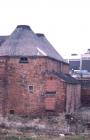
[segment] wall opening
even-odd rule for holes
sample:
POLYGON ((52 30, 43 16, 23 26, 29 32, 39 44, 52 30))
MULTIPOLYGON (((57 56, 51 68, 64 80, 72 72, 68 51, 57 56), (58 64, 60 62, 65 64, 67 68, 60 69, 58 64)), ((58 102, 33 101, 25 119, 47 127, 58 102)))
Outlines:
POLYGON ((15 111, 14 110, 10 110, 10 114, 13 114, 11 115, 15 114, 15 111))
POLYGON ((19 63, 28 63, 28 58, 26 57, 21 57, 19 63))
POLYGON ((28 88, 29 92, 32 93, 33 93, 34 87, 33 89, 33 85, 29 85, 28 88))
POLYGON ((47 96, 55 96, 56 94, 56 92, 52 91, 48 91, 44 94, 47 96))

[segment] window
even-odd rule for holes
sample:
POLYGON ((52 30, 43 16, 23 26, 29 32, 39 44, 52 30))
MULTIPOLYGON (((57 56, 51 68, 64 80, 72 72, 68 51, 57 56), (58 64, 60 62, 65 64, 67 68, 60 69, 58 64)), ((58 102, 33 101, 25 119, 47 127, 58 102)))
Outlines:
POLYGON ((21 57, 19 62, 22 63, 28 63, 28 58, 26 57, 21 57))
POLYGON ((32 93, 33 93, 33 85, 29 85, 28 88, 29 92, 32 93))
POLYGON ((14 110, 10 110, 10 114, 14 114, 15 113, 14 110))

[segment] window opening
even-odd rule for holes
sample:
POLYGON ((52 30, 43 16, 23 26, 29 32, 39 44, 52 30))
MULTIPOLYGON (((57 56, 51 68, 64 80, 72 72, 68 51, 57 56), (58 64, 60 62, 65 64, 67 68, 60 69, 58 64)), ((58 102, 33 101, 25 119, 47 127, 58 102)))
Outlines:
POLYGON ((56 94, 56 92, 51 91, 53 92, 48 91, 44 94, 48 96, 55 96, 56 94))
POLYGON ((10 110, 10 114, 15 114, 14 110, 10 110))
POLYGON ((26 57, 21 57, 19 62, 22 63, 28 63, 28 58, 26 57))
POLYGON ((29 85, 28 88, 29 92, 32 93, 33 93, 33 85, 29 85))

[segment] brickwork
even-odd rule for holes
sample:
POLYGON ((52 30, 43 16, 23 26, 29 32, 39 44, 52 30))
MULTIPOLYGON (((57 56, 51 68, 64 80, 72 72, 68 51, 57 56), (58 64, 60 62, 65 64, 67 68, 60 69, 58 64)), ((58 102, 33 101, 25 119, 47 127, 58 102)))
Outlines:
MULTIPOLYGON (((65 111, 65 99, 66 101, 65 95, 66 97, 65 92, 65 87, 64 82, 54 77, 54 78, 50 80, 50 79, 49 80, 47 76, 46 81, 46 83, 45 90, 51 92, 49 91, 54 92, 56 92, 55 98, 56 102, 55 106, 56 104, 56 111, 59 112, 60 111, 61 112, 65 111)), ((50 78, 52 77, 48 77, 50 78)))
POLYGON ((82 106, 85 106, 90 107, 90 88, 82 88, 81 91, 82 97, 81 95, 81 100, 82 106))
POLYGON ((82 77, 78 80, 81 82, 81 105, 84 106, 90 107, 90 77, 82 77))
MULTIPOLYGON (((68 84, 71 83, 71 88, 73 84, 78 84, 77 80, 76 80, 69 75, 69 64, 65 62, 65 61, 57 52, 51 44, 43 34, 35 34, 32 30, 28 25, 18 25, 12 34, 7 37, 4 36, 0 38, 2 43, 0 47, 0 114, 5 115, 11 114, 24 115, 31 115, 38 114, 40 115, 48 111, 57 112, 64 112, 66 107, 67 87, 68 84), (4 44, 2 41, 4 38, 4 44)), ((72 94, 74 92, 72 87, 72 94)))
POLYGON ((66 65, 58 61, 50 59, 51 58, 28 58, 28 63, 19 63, 19 57, 14 58, 14 57, 8 58, 10 57, 5 57, 7 58, 0 58, 2 59, 6 62, 0 64, 0 110, 0 114, 2 114, 6 115, 12 113, 10 114, 26 115, 37 114, 41 114, 41 113, 51 109, 52 110, 58 112, 63 112, 65 111, 66 95, 66 83, 62 80, 59 78, 54 76, 50 76, 44 73, 45 71, 58 72, 63 72, 68 73, 68 67, 67 63, 66 65), (53 95, 48 95, 48 99, 46 96, 46 92, 55 92, 55 93, 54 97, 50 97, 53 95), (64 65, 64 69, 63 67, 64 65))

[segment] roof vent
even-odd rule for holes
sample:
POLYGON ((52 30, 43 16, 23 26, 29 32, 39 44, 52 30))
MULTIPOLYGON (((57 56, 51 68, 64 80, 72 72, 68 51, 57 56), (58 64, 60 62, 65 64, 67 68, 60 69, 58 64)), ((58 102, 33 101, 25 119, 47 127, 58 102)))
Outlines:
POLYGON ((31 30, 30 26, 26 25, 18 25, 17 28, 22 29, 31 30))
POLYGON ((41 33, 37 33, 35 34, 39 37, 45 37, 45 35, 41 33))

